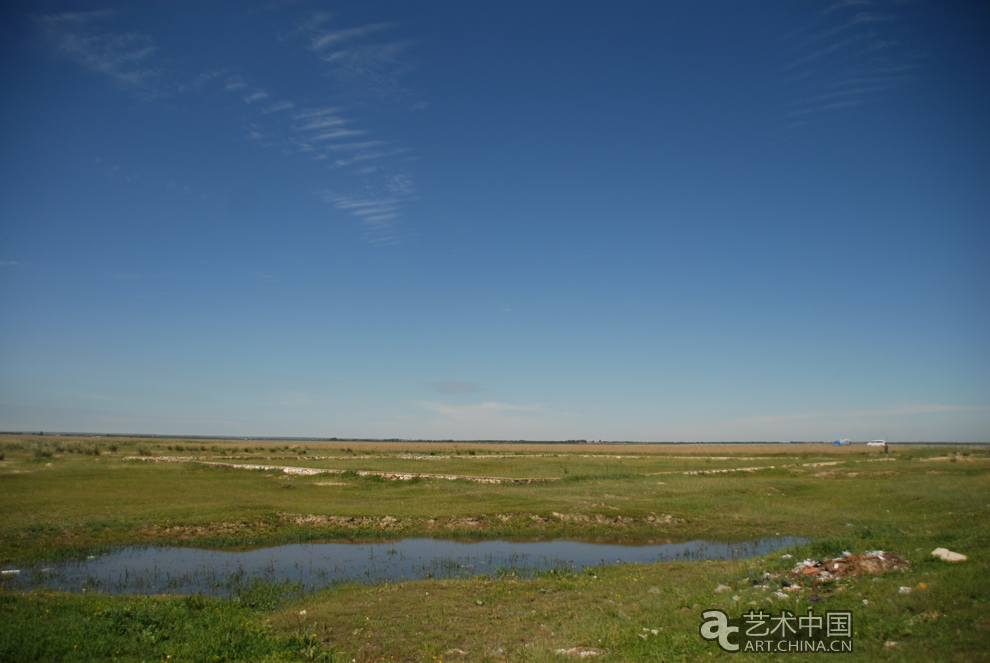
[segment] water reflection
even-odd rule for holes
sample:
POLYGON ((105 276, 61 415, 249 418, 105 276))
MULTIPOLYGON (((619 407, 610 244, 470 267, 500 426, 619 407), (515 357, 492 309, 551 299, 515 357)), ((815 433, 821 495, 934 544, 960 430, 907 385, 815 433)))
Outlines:
POLYGON ((253 580, 297 583, 304 592, 344 583, 371 584, 429 578, 460 578, 481 575, 498 576, 512 573, 524 576, 546 571, 573 572, 600 565, 681 560, 724 560, 757 556, 807 541, 798 537, 776 537, 737 543, 698 541, 638 546, 562 541, 521 542, 494 540, 467 542, 421 538, 371 543, 340 543, 296 544, 245 551, 224 551, 177 547, 126 547, 104 555, 44 568, 28 568, 3 576, 3 585, 20 589, 45 588, 67 591, 97 591, 115 594, 195 594, 231 596, 253 580))

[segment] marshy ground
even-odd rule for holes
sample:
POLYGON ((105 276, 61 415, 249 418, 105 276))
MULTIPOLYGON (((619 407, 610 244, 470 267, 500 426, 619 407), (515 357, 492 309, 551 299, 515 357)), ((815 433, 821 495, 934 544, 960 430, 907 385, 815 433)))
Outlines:
MULTIPOLYGON (((746 610, 852 610, 855 618, 854 653, 837 655, 844 660, 987 660, 990 639, 987 543, 990 531, 990 455, 986 447, 896 447, 885 458, 882 449, 812 445, 582 445, 223 441, 6 436, 0 440, 0 563, 6 570, 22 563, 61 559, 124 544, 176 544, 215 547, 275 545, 289 542, 430 537, 459 538, 574 539, 636 543, 699 540, 743 541, 778 535, 809 537, 808 544, 753 560, 622 565, 524 578, 507 574, 459 580, 428 580, 376 586, 349 585, 301 596, 284 586, 256 586, 229 600, 197 597, 118 597, 0 590, 0 652, 2 660, 254 660, 559 661, 583 658, 606 661, 755 660, 767 655, 727 653, 699 636, 702 611, 716 607, 737 616, 746 610), (909 569, 801 584, 787 581, 797 562, 876 550, 896 552, 909 569), (967 562, 949 563, 930 556, 938 546, 965 553, 967 562)), ((818 655, 788 654, 793 661, 818 655)))

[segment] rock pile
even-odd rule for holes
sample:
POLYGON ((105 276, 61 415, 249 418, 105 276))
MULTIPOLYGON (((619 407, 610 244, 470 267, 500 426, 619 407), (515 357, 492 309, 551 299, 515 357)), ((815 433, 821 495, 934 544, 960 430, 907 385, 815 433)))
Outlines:
POLYGON ((816 587, 823 583, 866 574, 871 575, 880 575, 894 570, 907 571, 910 567, 909 563, 895 553, 883 551, 871 551, 854 554, 846 551, 839 557, 822 561, 807 559, 799 563, 790 571, 780 571, 766 574, 761 578, 754 580, 754 584, 767 590, 773 581, 780 581, 781 589, 775 594, 781 598, 786 598, 785 592, 799 592, 803 589, 816 587))
POLYGON ((866 574, 873 575, 880 575, 892 570, 906 571, 910 568, 909 564, 896 553, 881 551, 873 551, 864 553, 854 554, 846 552, 842 556, 821 562, 809 559, 799 563, 790 575, 809 577, 813 580, 824 581, 846 577, 855 577, 866 574))

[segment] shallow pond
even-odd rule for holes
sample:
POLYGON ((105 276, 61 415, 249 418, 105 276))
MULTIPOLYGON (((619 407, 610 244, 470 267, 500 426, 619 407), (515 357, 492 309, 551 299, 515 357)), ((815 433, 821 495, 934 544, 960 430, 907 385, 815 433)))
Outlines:
POLYGON ((772 537, 749 542, 723 543, 700 540, 669 544, 630 545, 559 541, 522 542, 497 540, 467 542, 422 538, 370 543, 335 543, 295 544, 244 551, 227 551, 177 547, 125 547, 109 553, 77 561, 4 572, 2 585, 21 589, 44 588, 68 591, 96 591, 114 594, 197 594, 227 596, 236 594, 256 580, 298 583, 301 590, 310 591, 343 583, 378 583, 429 578, 453 578, 514 573, 522 576, 549 571, 571 572, 608 564, 686 560, 725 560, 757 556, 808 541, 798 537, 772 537))

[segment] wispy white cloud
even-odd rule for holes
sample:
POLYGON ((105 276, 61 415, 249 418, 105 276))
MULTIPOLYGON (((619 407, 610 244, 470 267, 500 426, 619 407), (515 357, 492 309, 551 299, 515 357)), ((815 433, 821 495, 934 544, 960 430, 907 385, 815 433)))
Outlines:
POLYGON ((327 184, 316 191, 337 210, 356 220, 361 228, 360 238, 374 244, 393 244, 408 240, 413 233, 399 230, 405 206, 416 198, 415 186, 403 165, 410 149, 375 134, 363 114, 366 110, 404 99, 410 100, 410 107, 423 108, 400 84, 400 77, 410 67, 403 57, 409 46, 408 42, 378 39, 397 30, 397 24, 384 22, 356 26, 336 25, 333 14, 317 11, 298 23, 289 38, 322 62, 326 73, 337 80, 332 92, 322 98, 333 103, 300 106, 292 99, 266 104, 259 103, 270 97, 271 86, 254 83, 245 75, 226 74, 226 91, 239 95, 252 109, 244 125, 249 139, 262 146, 279 149, 283 154, 304 156, 327 170, 327 184))
POLYGON ((267 98, 270 96, 267 92, 260 90, 256 90, 250 94, 243 97, 245 103, 250 104, 267 98))
POLYGON ((408 101, 414 96, 403 85, 401 79, 411 68, 410 62, 405 56, 412 43, 401 40, 383 40, 377 39, 397 29, 396 23, 384 22, 348 27, 334 27, 330 16, 326 14, 317 14, 300 29, 308 38, 307 48, 326 64, 328 72, 345 91, 346 96, 356 99, 393 103, 408 101))
MULTIPOLYGON (((315 142, 332 141, 364 135, 367 131, 352 129, 333 129, 335 130, 326 131, 311 136, 310 140, 315 142)), ((329 149, 347 149, 346 145, 369 145, 369 143, 348 143, 344 144, 331 145, 329 149)), ((381 141, 370 142, 371 145, 382 144, 381 141)))
POLYGON ((399 232, 395 223, 401 216, 402 199, 388 195, 388 191, 368 191, 363 195, 346 195, 328 191, 323 193, 325 199, 337 209, 359 220, 363 230, 363 239, 376 244, 393 244, 408 239, 408 235, 399 232))
POLYGON ((273 104, 262 110, 261 112, 266 115, 273 113, 276 113, 293 109, 295 106, 295 102, 284 100, 273 104))
POLYGON ((315 51, 321 53, 325 52, 330 48, 337 46, 345 42, 363 39, 373 34, 396 27, 393 23, 377 23, 359 27, 328 31, 316 27, 313 31, 310 48, 315 51))
POLYGON ((187 86, 179 86, 179 92, 188 92, 192 90, 200 90, 227 75, 226 69, 220 68, 214 68, 202 72, 187 86))
POLYGON ((394 199, 369 200, 357 200, 344 197, 338 197, 332 200, 338 209, 349 211, 351 215, 360 216, 388 213, 398 208, 394 199))
POLYGON ((910 81, 920 59, 920 49, 910 46, 910 36, 894 11, 895 5, 856 0, 833 3, 810 23, 790 33, 782 40, 787 44, 788 60, 781 65, 782 78, 791 98, 782 115, 791 127, 806 125, 809 119, 868 105, 887 91, 910 81), (804 122, 792 121, 804 117, 804 122))
POLYGON ((326 189, 341 192, 327 198, 335 208, 361 223, 361 239, 377 244, 398 242, 410 238, 413 233, 397 231, 407 204, 416 198, 415 188, 405 166, 410 150, 373 128, 369 111, 394 110, 396 100, 409 100, 409 108, 424 106, 400 84, 403 73, 410 69, 405 57, 411 42, 384 38, 397 33, 397 24, 382 22, 355 26, 337 25, 332 15, 324 12, 310 14, 289 37, 294 45, 322 63, 323 73, 335 79, 335 86, 317 86, 304 106, 285 94, 280 81, 255 76, 237 63, 224 62, 204 63, 183 81, 177 65, 183 61, 180 54, 164 54, 151 36, 131 28, 127 9, 49 14, 37 17, 37 24, 53 52, 105 76, 147 98, 183 95, 199 95, 230 100, 229 109, 247 139, 262 148, 276 150, 287 156, 300 155, 325 172, 326 184, 317 191, 321 196, 326 189))
POLYGON ((842 0, 839 2, 834 3, 824 10, 823 14, 827 15, 837 11, 846 9, 850 7, 856 7, 869 6, 874 4, 873 0, 842 0))
POLYGON ((164 71, 156 58, 158 50, 151 37, 137 32, 117 32, 103 28, 103 23, 114 17, 113 11, 100 11, 66 13, 41 16, 37 20, 47 40, 59 54, 70 59, 91 70, 107 76, 123 85, 145 88, 147 92, 162 92, 153 85, 164 71))
MULTIPOLYGON (((336 158, 333 163, 334 167, 342 169, 360 165, 364 162, 379 160, 406 154, 410 151, 406 148, 396 147, 391 147, 387 150, 366 150, 343 157, 336 158)), ((371 167, 363 165, 355 172, 359 175, 364 175, 373 172, 378 172, 383 169, 379 166, 375 166, 371 167)))
POLYGON ((294 126, 294 129, 301 131, 324 128, 330 126, 337 126, 347 121, 337 115, 342 110, 338 107, 327 107, 325 108, 311 108, 305 109, 297 113, 293 118, 298 121, 294 126))
POLYGON ((321 56, 322 60, 329 66, 331 74, 341 83, 347 86, 351 93, 359 97, 369 97, 374 99, 396 103, 403 101, 409 96, 409 91, 404 88, 401 82, 401 76, 409 70, 409 66, 402 57, 410 45, 405 42, 382 44, 372 44, 343 49, 321 56))
POLYGON ((328 148, 335 151, 346 151, 369 150, 387 145, 386 141, 375 140, 363 141, 331 144, 328 148))

